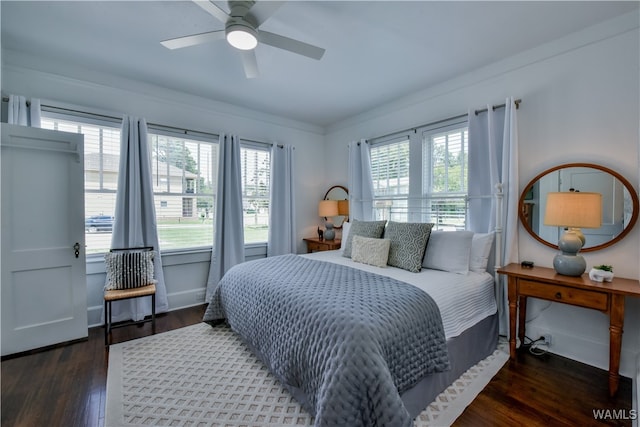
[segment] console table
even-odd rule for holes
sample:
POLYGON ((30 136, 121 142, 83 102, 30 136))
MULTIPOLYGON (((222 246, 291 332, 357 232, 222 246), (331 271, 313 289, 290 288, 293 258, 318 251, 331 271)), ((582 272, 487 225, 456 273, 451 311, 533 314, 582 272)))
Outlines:
POLYGON ((600 283, 591 281, 586 273, 579 277, 566 276, 557 274, 554 269, 541 267, 526 268, 515 262, 497 270, 497 272, 508 276, 509 322, 510 339, 509 337, 510 358, 515 360, 516 352, 516 331, 521 343, 524 343, 527 296, 598 310, 608 315, 610 320, 609 392, 611 396, 615 395, 618 389, 619 381, 619 370, 624 317, 624 301, 626 296, 640 297, 640 282, 636 280, 620 278, 614 278, 612 282, 606 282, 600 283), (518 323, 516 328, 516 318, 518 323))

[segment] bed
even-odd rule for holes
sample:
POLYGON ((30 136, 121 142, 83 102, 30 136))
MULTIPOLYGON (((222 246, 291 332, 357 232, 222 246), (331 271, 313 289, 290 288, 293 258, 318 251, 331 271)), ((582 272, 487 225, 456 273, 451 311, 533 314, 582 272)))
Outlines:
POLYGON ((213 324, 227 322, 307 411, 314 416, 315 426, 410 426, 414 418, 462 373, 495 350, 498 338, 498 325, 493 276, 486 271, 493 235, 467 232, 431 232, 429 227, 422 240, 415 237, 424 231, 424 226, 390 223, 377 236, 364 236, 355 223, 346 244, 339 250, 300 255, 287 255, 243 263, 229 270, 212 295, 203 320, 213 324), (388 266, 371 259, 386 244, 388 266), (415 246, 414 259, 407 264, 406 246, 415 246), (423 245, 418 267, 414 264, 420 245, 423 245))

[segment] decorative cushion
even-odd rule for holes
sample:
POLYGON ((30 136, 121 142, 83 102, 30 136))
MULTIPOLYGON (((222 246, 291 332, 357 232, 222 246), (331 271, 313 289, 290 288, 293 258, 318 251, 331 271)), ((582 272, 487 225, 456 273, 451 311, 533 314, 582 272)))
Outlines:
POLYGON ((157 283, 154 279, 154 265, 153 260, 155 255, 155 251, 129 251, 127 252, 110 252, 105 255, 105 260, 107 276, 105 290, 114 290, 131 289, 157 283))
POLYGON ((352 240, 352 260, 356 262, 367 264, 379 267, 386 267, 389 254, 390 244, 391 244, 390 240, 386 239, 362 237, 363 236, 354 236, 352 240))
POLYGON ((351 224, 350 222, 344 222, 342 226, 341 245, 340 249, 343 253, 345 248, 346 244, 346 241, 349 235, 351 224))
POLYGON ((346 241, 343 256, 347 257, 351 257, 352 245, 352 240, 354 236, 358 236, 374 238, 378 238, 382 237, 386 220, 376 221, 363 221, 353 220, 346 241))
POLYGON ((423 267, 431 269, 442 270, 459 274, 467 274, 469 270, 471 246, 474 233, 470 231, 432 231, 427 247, 423 263, 423 267))
POLYGON ((473 235, 471 248, 469 269, 470 271, 482 273, 487 271, 487 267, 490 253, 496 233, 492 232, 490 233, 476 233, 473 235))
POLYGON ((390 240, 391 244, 389 254, 388 265, 404 269, 411 272, 420 272, 423 259, 433 224, 431 223, 404 223, 389 221, 384 233, 384 238, 390 240))

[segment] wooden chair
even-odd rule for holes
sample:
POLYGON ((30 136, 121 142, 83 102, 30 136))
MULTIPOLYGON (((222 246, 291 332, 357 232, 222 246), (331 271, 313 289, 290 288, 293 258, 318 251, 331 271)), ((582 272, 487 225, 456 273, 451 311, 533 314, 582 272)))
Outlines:
MULTIPOLYGON (((133 287, 122 289, 104 290, 104 310, 105 346, 109 347, 112 328, 116 328, 142 324, 148 322, 152 322, 152 334, 155 334, 156 329, 155 316, 156 285, 155 283, 142 286, 133 287), (139 321, 128 321, 114 325, 112 321, 112 302, 143 297, 151 296, 151 304, 152 314, 150 319, 143 319, 139 321)), ((110 249, 110 253, 117 253, 121 252, 128 253, 137 253, 153 251, 153 247, 145 247, 143 248, 110 249)), ((134 282, 138 281, 139 277, 130 277, 127 279, 134 282)))

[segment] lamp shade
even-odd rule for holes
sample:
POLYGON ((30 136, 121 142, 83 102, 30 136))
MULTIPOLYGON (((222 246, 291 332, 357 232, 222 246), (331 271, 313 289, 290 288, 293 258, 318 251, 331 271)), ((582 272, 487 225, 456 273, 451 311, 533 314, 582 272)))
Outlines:
POLYGON ((349 201, 347 200, 338 200, 338 214, 342 216, 348 216, 349 214, 349 201))
POLYGON ((600 228, 602 220, 602 197, 600 193, 582 192, 552 192, 547 194, 547 202, 544 220, 544 225, 564 227, 589 228, 600 228))
POLYGON ((318 211, 318 215, 321 217, 331 217, 339 215, 338 205, 338 201, 332 200, 323 200, 319 202, 318 211))

